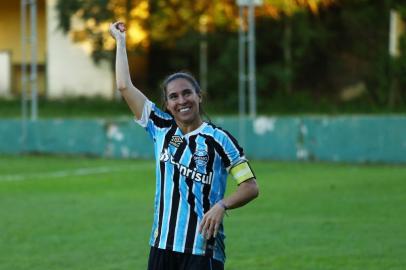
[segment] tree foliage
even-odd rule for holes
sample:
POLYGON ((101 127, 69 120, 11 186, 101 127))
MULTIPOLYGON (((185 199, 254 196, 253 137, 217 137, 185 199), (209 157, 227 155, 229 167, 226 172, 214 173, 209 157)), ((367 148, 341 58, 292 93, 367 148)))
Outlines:
MULTIPOLYGON (((270 99, 277 99, 286 105, 293 97, 300 103, 300 99, 312 100, 317 103, 327 102, 332 106, 340 106, 365 104, 371 108, 404 106, 406 102, 406 38, 401 38, 401 56, 393 60, 388 54, 389 10, 395 8, 406 18, 406 5, 400 0, 364 0, 360 1, 344 0, 263 0, 263 5, 256 9, 257 63, 257 82, 260 106, 265 110, 270 99), (358 93, 349 98, 343 98, 343 93, 351 92, 358 93)), ((58 0, 58 6, 60 27, 76 41, 89 43, 95 60, 112 59, 114 43, 107 33, 109 23, 118 20, 124 21, 127 27, 129 53, 144 52, 148 63, 146 83, 148 88, 157 89, 161 79, 171 71, 187 69, 198 75, 199 57, 199 44, 204 37, 208 42, 209 68, 209 99, 220 104, 236 108, 237 100, 236 92, 238 80, 238 8, 235 0, 190 1, 172 0, 58 0)))
MULTIPOLYGON (((109 58, 109 52, 113 49, 114 45, 108 36, 107 30, 110 22, 121 20, 127 25, 128 33, 128 45, 130 50, 145 49, 153 42, 164 42, 170 45, 189 32, 212 32, 218 29, 228 29, 232 31, 237 31, 238 25, 238 10, 235 0, 214 0, 210 1, 204 0, 187 1, 173 0, 158 0, 154 1, 144 0, 58 0, 56 8, 58 12, 59 26, 65 33, 70 33, 74 41, 89 43, 95 61, 105 58, 109 58)), ((257 16, 269 16, 278 17, 285 14, 289 15, 306 8, 314 12, 318 11, 319 5, 326 5, 334 0, 265 0, 263 6, 257 10, 257 16)))

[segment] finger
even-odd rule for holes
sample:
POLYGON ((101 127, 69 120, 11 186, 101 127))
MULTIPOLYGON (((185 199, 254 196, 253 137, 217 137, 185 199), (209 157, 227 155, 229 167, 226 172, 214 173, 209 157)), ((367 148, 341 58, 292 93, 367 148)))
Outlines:
POLYGON ((210 218, 206 218, 205 222, 202 229, 202 233, 205 238, 207 238, 207 236, 210 232, 209 228, 210 229, 211 220, 210 218))
POLYGON ((114 23, 110 24, 109 28, 109 32, 112 37, 115 38, 116 33, 115 32, 117 31, 114 23))
POLYGON ((214 228, 214 232, 213 236, 216 237, 218 233, 219 227, 220 224, 218 223, 217 222, 214 228))
POLYGON ((125 32, 126 30, 124 23, 120 22, 117 22, 116 26, 115 24, 116 29, 120 31, 121 32, 125 32))
POLYGON ((216 221, 214 220, 212 220, 209 226, 207 235, 207 239, 210 239, 213 235, 214 237, 214 233, 216 225, 216 221))
POLYGON ((206 216, 204 216, 199 226, 199 233, 202 233, 204 225, 205 225, 206 221, 206 216))

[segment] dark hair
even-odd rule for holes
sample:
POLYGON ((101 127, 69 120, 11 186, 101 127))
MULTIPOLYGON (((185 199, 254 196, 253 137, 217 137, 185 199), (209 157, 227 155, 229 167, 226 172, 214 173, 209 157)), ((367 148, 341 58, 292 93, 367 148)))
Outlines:
POLYGON ((201 94, 201 90, 200 86, 194 76, 188 72, 176 72, 166 77, 162 84, 163 96, 165 102, 167 100, 166 93, 168 84, 173 81, 177 79, 184 79, 190 82, 194 88, 195 92, 200 95, 201 94))
MULTIPOLYGON (((202 92, 199 84, 192 74, 186 71, 180 71, 182 72, 177 72, 170 75, 166 77, 161 86, 162 90, 163 102, 163 108, 167 113, 171 114, 166 108, 165 103, 167 100, 167 94, 166 96, 167 91, 167 87, 169 83, 177 79, 184 79, 191 83, 196 93, 200 96, 201 96, 202 92)), ((208 116, 204 111, 201 104, 199 104, 199 114, 204 117, 209 121, 207 122, 211 122, 210 118, 208 116)))

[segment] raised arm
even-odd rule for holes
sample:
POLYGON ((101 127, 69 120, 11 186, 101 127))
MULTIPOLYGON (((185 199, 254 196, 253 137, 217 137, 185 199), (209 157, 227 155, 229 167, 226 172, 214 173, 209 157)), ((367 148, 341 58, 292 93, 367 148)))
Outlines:
POLYGON ((109 31, 111 35, 116 41, 116 56, 115 71, 117 87, 123 97, 126 101, 129 107, 137 119, 141 119, 144 104, 147 99, 143 93, 133 85, 131 81, 128 62, 126 48, 126 36, 125 31, 124 24, 120 22, 117 22, 110 25, 109 31))

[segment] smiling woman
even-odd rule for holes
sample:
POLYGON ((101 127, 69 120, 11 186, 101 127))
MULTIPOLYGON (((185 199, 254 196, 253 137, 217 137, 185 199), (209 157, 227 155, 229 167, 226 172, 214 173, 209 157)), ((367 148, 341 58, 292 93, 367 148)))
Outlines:
POLYGON ((125 27, 118 21, 110 26, 110 32, 117 44, 116 57, 116 76, 117 86, 133 113, 137 123, 147 131, 154 143, 154 151, 156 159, 156 184, 154 220, 150 241, 151 250, 148 265, 148 270, 174 270, 179 269, 192 270, 224 270, 225 254, 223 219, 226 210, 241 207, 259 195, 255 177, 241 147, 231 134, 209 122, 203 121, 201 106, 202 98, 200 86, 191 74, 184 72, 175 73, 167 77, 163 84, 164 110, 160 109, 132 84, 127 60, 125 27), (225 199, 226 181, 229 172, 234 178, 238 186, 237 190, 225 199))
POLYGON ((202 99, 200 87, 192 75, 182 72, 169 75, 163 84, 163 92, 165 103, 166 111, 172 115, 180 128, 185 134, 198 128, 202 123, 200 106, 202 99))

